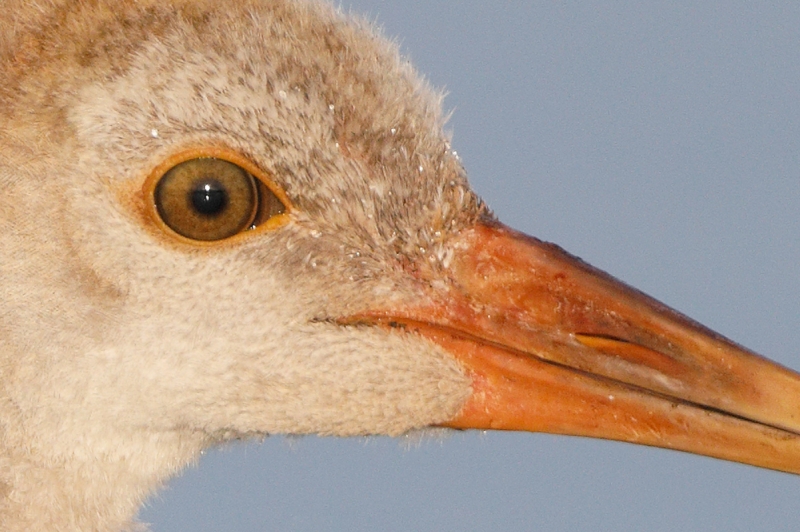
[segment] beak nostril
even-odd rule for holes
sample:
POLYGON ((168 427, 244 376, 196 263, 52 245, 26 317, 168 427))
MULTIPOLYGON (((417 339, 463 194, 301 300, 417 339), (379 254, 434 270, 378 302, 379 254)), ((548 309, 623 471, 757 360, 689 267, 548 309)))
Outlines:
POLYGON ((678 378, 684 377, 687 373, 687 367, 676 359, 660 351, 623 339, 600 334, 574 333, 574 338, 579 343, 594 350, 598 353, 616 358, 636 367, 648 368, 668 376, 678 378))

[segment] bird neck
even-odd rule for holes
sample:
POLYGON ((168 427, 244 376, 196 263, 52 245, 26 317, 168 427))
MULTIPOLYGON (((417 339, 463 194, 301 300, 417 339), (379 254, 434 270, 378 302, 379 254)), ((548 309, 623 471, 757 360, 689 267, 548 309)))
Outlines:
POLYGON ((207 443, 205 436, 176 433, 149 434, 147 438, 124 435, 110 435, 101 442, 93 441, 90 434, 82 446, 73 448, 68 454, 60 455, 45 451, 38 445, 17 445, 13 443, 14 438, 7 429, 3 434, 0 476, 0 530, 9 532, 37 530, 75 530, 111 531, 132 530, 137 511, 146 498, 167 479, 196 458, 207 443))

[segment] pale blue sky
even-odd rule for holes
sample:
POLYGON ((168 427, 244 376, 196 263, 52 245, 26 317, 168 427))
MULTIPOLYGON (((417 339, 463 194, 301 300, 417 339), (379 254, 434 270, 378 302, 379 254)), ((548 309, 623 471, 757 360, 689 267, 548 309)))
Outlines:
MULTIPOLYGON (((504 222, 546 240, 550 240, 744 345, 800 370, 800 2, 516 2, 486 2, 353 0, 345 4, 378 20, 434 85, 447 87, 455 146, 468 169, 472 183, 504 222)), ((533 434, 466 433, 409 447, 390 439, 346 440, 272 437, 262 444, 236 445, 206 454, 198 466, 172 482, 141 515, 156 532, 312 530, 361 531, 496 530, 591 531, 796 530, 800 519, 800 477, 678 453, 617 443, 533 434)))

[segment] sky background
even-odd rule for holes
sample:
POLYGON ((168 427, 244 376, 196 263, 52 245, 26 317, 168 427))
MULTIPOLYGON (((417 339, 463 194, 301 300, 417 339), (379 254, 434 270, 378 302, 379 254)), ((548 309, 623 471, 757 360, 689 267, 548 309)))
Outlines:
MULTIPOLYGON (((742 344, 784 364, 800 370, 800 4, 796 2, 515 2, 490 2, 350 0, 344 6, 377 21, 435 86, 446 87, 455 147, 468 170, 472 184, 505 223, 559 245, 742 344)), ((572 531, 796 530, 800 519, 800 477, 685 454, 618 443, 537 434, 469 432, 428 439, 335 439, 271 437, 261 444, 238 444, 206 453, 200 462, 153 499, 140 516, 155 532, 313 530, 356 531, 527 530, 572 531)))

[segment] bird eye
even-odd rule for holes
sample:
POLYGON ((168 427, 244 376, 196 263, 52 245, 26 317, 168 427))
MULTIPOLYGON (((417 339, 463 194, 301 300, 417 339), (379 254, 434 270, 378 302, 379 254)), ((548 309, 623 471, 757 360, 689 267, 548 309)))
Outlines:
POLYGON ((175 165, 160 178, 154 190, 154 201, 159 217, 170 229, 187 238, 200 241, 217 241, 233 236, 245 230, 256 227, 270 218, 285 211, 285 204, 262 182, 240 166, 222 159, 208 157, 191 159, 175 165))

